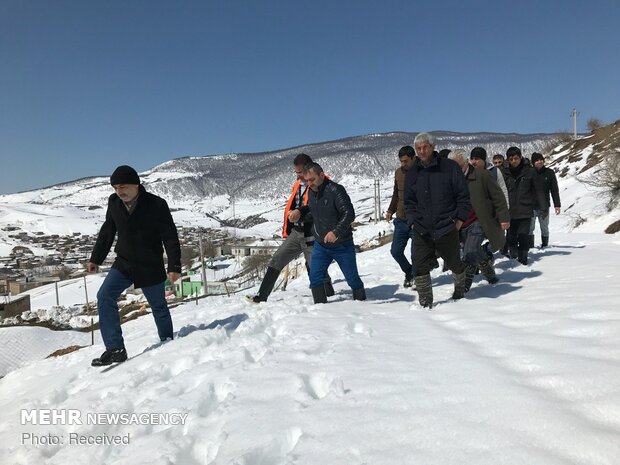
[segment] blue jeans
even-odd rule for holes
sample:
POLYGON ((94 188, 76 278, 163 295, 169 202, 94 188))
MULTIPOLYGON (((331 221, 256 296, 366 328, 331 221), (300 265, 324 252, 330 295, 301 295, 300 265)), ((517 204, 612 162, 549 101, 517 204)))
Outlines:
POLYGON ((394 228, 393 238, 390 251, 393 258, 398 264, 403 272, 408 275, 415 275, 414 262, 413 232, 408 226, 406 221, 396 218, 393 220, 394 228), (411 263, 407 258, 404 253, 409 239, 411 239, 411 263))
POLYGON ((310 282, 310 288, 322 287, 324 282, 325 275, 330 264, 335 260, 338 264, 348 284, 353 290, 365 287, 359 276, 356 263, 355 248, 353 242, 328 248, 323 246, 319 242, 315 242, 313 247, 312 262, 309 278, 310 282))
MULTIPOLYGON (((100 331, 106 349, 114 349, 124 347, 117 300, 123 291, 132 285, 133 281, 115 268, 111 268, 97 294, 100 331)), ((151 286, 143 287, 142 290, 151 308, 160 339, 173 338, 173 328, 170 313, 165 298, 164 282, 151 286)))
POLYGON ((538 218, 539 223, 542 237, 549 237, 549 212, 545 218, 542 217, 542 211, 539 209, 534 209, 530 224, 529 235, 534 235, 536 218, 538 218))

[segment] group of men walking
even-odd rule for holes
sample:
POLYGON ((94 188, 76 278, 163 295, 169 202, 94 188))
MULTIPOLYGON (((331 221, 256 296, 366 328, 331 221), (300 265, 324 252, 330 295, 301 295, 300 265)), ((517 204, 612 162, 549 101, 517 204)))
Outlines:
MULTIPOLYGON (((415 285, 421 306, 430 308, 434 305, 430 271, 438 265, 437 258, 443 259, 445 269, 452 272, 454 279, 453 299, 464 298, 478 269, 492 285, 498 281, 493 265, 493 253, 507 245, 506 254, 526 265, 528 249, 533 246, 534 218, 540 222, 543 248, 549 244, 548 218, 551 192, 556 214, 560 213, 560 200, 554 171, 544 167, 543 155, 533 153, 531 163, 526 163, 518 147, 510 147, 506 153, 507 166, 501 156, 493 157, 493 167, 486 168, 487 152, 477 146, 468 158, 463 150, 436 152, 433 135, 421 132, 414 140, 414 147, 404 146, 398 152, 400 167, 396 170, 393 195, 385 217, 395 225, 391 253, 404 274, 404 288, 415 285), (404 253, 410 238, 411 242, 411 262, 404 253)), ((166 201, 146 191, 134 169, 128 166, 119 166, 109 180, 115 192, 109 197, 106 217, 87 267, 89 272, 96 272, 105 259, 116 238, 116 258, 97 295, 100 330, 106 351, 91 362, 95 367, 127 360, 116 298, 130 285, 141 287, 151 307, 161 342, 173 339, 172 321, 164 295, 165 269, 162 255, 164 247, 168 258, 168 277, 172 283, 181 276, 180 245, 176 229, 166 201)), ((285 239, 271 259, 257 294, 249 299, 255 303, 267 302, 282 268, 303 254, 308 270, 311 292, 315 303, 324 303, 335 293, 327 269, 334 260, 339 266, 355 300, 366 300, 366 292, 358 271, 352 227, 356 212, 344 187, 330 179, 319 164, 306 154, 298 154, 292 162, 296 178, 285 208, 282 235, 285 239)))
POLYGON ((549 244, 548 226, 551 194, 556 214, 560 212, 560 198, 555 173, 544 166, 544 156, 533 152, 531 164, 524 158, 519 147, 511 147, 506 151, 507 165, 501 155, 493 156, 493 165, 487 168, 487 151, 481 147, 474 148, 468 158, 462 149, 437 153, 433 136, 427 132, 416 135, 413 148, 407 145, 399 150, 400 167, 395 172, 394 194, 385 219, 391 220, 396 213, 391 253, 405 275, 405 286, 410 285, 413 274, 420 305, 432 309, 433 297, 430 273, 439 257, 444 260, 444 270, 451 270, 454 278, 453 299, 460 299, 469 291, 476 273, 481 271, 489 283, 494 284, 498 281, 493 265, 494 252, 504 249, 506 255, 527 266, 529 249, 534 246, 534 222, 537 217, 541 225, 541 248, 549 244), (411 264, 403 254, 410 236, 412 240, 411 264))

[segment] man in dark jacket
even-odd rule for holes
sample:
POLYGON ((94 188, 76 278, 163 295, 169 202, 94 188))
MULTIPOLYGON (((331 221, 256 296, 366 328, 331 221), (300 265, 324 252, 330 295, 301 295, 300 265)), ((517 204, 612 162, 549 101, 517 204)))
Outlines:
POLYGON ((542 154, 534 152, 531 157, 531 161, 534 166, 535 172, 535 185, 539 193, 538 197, 545 203, 541 204, 535 204, 533 210, 533 214, 530 225, 529 234, 530 247, 534 247, 534 236, 535 224, 537 217, 539 222, 541 233, 541 248, 547 247, 549 242, 549 216, 550 206, 549 195, 552 198, 556 215, 560 213, 561 209, 561 205, 557 180, 556 176, 553 170, 544 166, 544 158, 542 154))
POLYGON ((355 249, 351 225, 355 218, 355 212, 350 199, 344 187, 327 178, 321 166, 316 163, 311 163, 304 168, 305 179, 311 190, 308 200, 308 204, 289 213, 289 220, 295 222, 311 212, 313 223, 313 232, 315 240, 312 257, 312 263, 310 271, 310 286, 315 303, 327 303, 327 298, 323 284, 328 266, 335 260, 341 269, 348 284, 353 291, 353 299, 358 300, 366 300, 364 285, 359 276, 356 262, 355 249))
POLYGON ((506 153, 509 165, 504 171, 504 175, 510 198, 510 226, 507 233, 507 241, 511 258, 516 258, 522 264, 527 265, 528 261, 529 241, 529 230, 534 204, 541 203, 542 194, 537 191, 534 181, 534 170, 529 163, 524 162, 521 151, 518 147, 510 147, 506 153))
POLYGON ((94 367, 127 360, 121 328, 117 299, 123 291, 132 285, 142 290, 151 307, 161 342, 174 337, 171 316, 165 299, 164 284, 167 276, 164 266, 162 242, 168 258, 168 277, 172 283, 181 276, 180 247, 176 228, 165 200, 147 192, 141 184, 137 172, 129 166, 118 166, 109 180, 115 191, 109 198, 105 221, 101 228, 88 265, 88 272, 96 272, 107 256, 116 236, 118 236, 115 248, 116 258, 97 295, 100 331, 106 349, 102 356, 91 361, 94 367))
MULTIPOLYGON (((266 302, 282 269, 289 263, 303 254, 306 262, 306 267, 309 272, 311 265, 314 240, 312 229, 312 216, 307 214, 303 221, 292 222, 288 220, 289 212, 307 204, 309 191, 303 172, 305 166, 312 162, 311 156, 301 153, 294 158, 293 163, 294 171, 297 178, 293 186, 292 191, 284 210, 284 220, 282 235, 285 239, 275 252, 269 263, 257 295, 253 296, 250 300, 255 303, 266 302)), ((334 292, 329 275, 327 273, 324 284, 327 296, 333 296, 334 292)))
POLYGON ((406 174, 405 206, 408 224, 413 230, 414 256, 416 273, 415 282, 419 298, 419 303, 424 307, 432 308, 433 300, 430 271, 436 252, 443 258, 445 265, 452 271, 455 281, 453 299, 461 299, 465 293, 465 266, 460 257, 459 229, 468 216, 470 206, 469 195, 461 169, 454 161, 441 157, 434 151, 435 145, 433 136, 428 133, 419 133, 413 142, 418 157, 406 174))
MULTIPOLYGON (((461 240, 463 244, 463 260, 466 265, 466 291, 470 288, 476 271, 478 268, 482 271, 489 283, 494 284, 498 281, 492 262, 492 252, 501 249, 505 242, 504 230, 508 229, 510 220, 505 196, 490 172, 483 167, 476 167, 468 162, 463 150, 457 149, 450 153, 449 158, 455 161, 461 168, 466 180, 471 203, 471 207, 468 218, 463 224, 460 230, 461 240), (488 250, 481 245, 485 239, 489 240, 488 250), (487 254, 491 252, 491 259, 487 254)), ((480 146, 471 152, 471 156, 480 155, 480 146)))
POLYGON ((390 253, 405 275, 404 283, 404 287, 411 287, 414 279, 414 253, 413 240, 411 247, 411 263, 404 254, 409 239, 412 239, 412 230, 408 227, 404 204, 405 176, 407 171, 412 165, 415 158, 415 151, 413 147, 409 146, 404 146, 399 150, 398 155, 400 162, 400 166, 395 172, 395 177, 394 188, 392 198, 385 217, 387 221, 393 220, 394 230, 390 253))

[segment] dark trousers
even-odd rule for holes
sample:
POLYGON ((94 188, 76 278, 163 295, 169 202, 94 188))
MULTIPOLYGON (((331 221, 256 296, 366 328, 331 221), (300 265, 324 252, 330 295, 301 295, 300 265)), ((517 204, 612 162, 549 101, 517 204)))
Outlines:
POLYGON ((430 235, 421 235, 414 229, 413 235, 414 253, 416 276, 428 275, 433 268, 436 254, 441 257, 449 270, 456 274, 464 272, 465 266, 460 257, 460 249, 459 232, 455 227, 451 232, 437 239, 433 239, 430 235))
POLYGON ((509 229, 508 229, 506 238, 508 246, 512 248, 516 248, 520 250, 529 250, 529 233, 531 218, 523 218, 519 219, 511 219, 509 229))
POLYGON ((393 258, 398 264, 403 272, 408 275, 410 274, 414 275, 415 273, 413 265, 414 263, 414 252, 413 239, 411 242, 411 263, 404 254, 409 240, 413 238, 412 230, 409 228, 406 221, 396 218, 393 220, 394 228, 393 238, 390 251, 393 258))
MULTIPOLYGON (((132 280, 113 267, 106 277, 97 294, 100 331, 106 349, 114 349, 124 347, 117 300, 121 293, 133 284, 132 280)), ((143 287, 142 290, 151 308, 160 339, 173 338, 173 325, 165 297, 165 289, 164 282, 151 286, 143 287)))

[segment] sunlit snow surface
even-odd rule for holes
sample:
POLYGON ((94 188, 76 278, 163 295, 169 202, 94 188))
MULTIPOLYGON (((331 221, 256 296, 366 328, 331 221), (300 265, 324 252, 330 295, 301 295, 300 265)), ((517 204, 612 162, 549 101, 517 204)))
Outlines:
POLYGON ((465 300, 451 302, 451 275, 434 272, 435 309, 421 310, 414 292, 401 288, 402 275, 389 254, 389 245, 357 255, 360 272, 367 289, 368 301, 355 303, 336 265, 330 268, 337 294, 325 305, 313 305, 305 276, 291 282, 285 292, 276 291, 266 304, 251 305, 241 296, 209 298, 172 309, 177 339, 156 348, 157 335, 150 315, 123 325, 129 356, 142 354, 109 371, 90 367, 90 360, 104 350, 100 344, 60 358, 36 361, 0 379, 0 464, 312 464, 618 464, 620 456, 620 289, 616 264, 620 261, 620 241, 613 236, 552 232, 550 249, 531 252, 531 265, 523 266, 502 258, 496 264, 501 283, 491 287, 478 276, 465 300), (84 418, 89 413, 187 413, 186 425, 21 425, 21 409, 78 409, 84 418), (70 434, 129 436, 129 444, 109 446, 68 444, 70 434), (63 445, 32 445, 28 437, 51 434, 65 440, 63 445), (212 329, 216 320, 235 324, 212 329))

